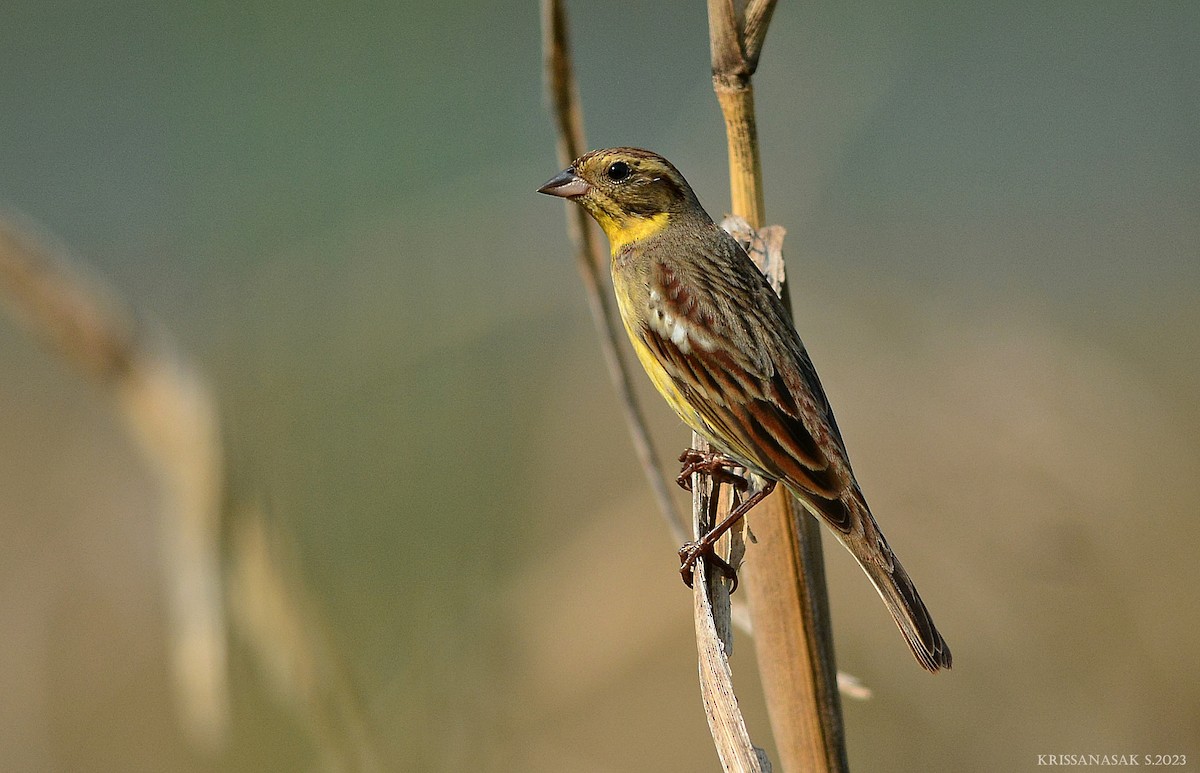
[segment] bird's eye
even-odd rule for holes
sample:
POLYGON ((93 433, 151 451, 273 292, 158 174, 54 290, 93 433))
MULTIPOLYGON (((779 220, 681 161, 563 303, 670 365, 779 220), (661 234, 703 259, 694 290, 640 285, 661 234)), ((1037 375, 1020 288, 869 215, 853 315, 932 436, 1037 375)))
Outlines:
POLYGON ((628 164, 622 161, 618 161, 611 164, 606 171, 606 176, 611 180, 615 182, 619 182, 627 179, 630 175, 632 170, 628 164))

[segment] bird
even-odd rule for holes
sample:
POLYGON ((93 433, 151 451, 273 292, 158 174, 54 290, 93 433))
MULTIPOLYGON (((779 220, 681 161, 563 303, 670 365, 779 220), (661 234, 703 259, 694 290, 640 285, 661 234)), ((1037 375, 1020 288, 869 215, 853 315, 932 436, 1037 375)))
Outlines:
MULTIPOLYGON (((711 218, 679 170, 659 154, 639 148, 619 147, 588 151, 537 190, 578 204, 598 223, 610 242, 612 281, 622 322, 638 359, 655 387, 678 416, 723 455, 715 464, 740 465, 759 486, 759 498, 780 482, 805 509, 822 521, 868 575, 920 665, 932 673, 952 666, 951 652, 907 573, 877 524, 851 468, 843 438, 812 361, 781 300, 740 244, 711 218)), ((690 462, 704 466, 705 461, 695 454, 690 462)))

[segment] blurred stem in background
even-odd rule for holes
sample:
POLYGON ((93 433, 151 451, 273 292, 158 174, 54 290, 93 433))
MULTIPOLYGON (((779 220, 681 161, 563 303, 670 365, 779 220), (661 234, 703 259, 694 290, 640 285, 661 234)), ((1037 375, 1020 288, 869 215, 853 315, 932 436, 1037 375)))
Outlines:
POLYGON ((343 671, 294 568, 288 565, 286 545, 269 527, 261 507, 245 505, 228 514, 223 511, 229 502, 217 405, 206 381, 162 330, 149 328, 112 290, 88 274, 81 262, 68 259, 66 249, 49 247, 52 240, 32 238, 33 227, 20 228, 0 218, 0 294, 17 317, 84 377, 106 389, 158 482, 162 512, 162 559, 169 598, 171 659, 175 694, 184 731, 194 744, 214 755, 226 744, 232 722, 227 652, 229 621, 244 635, 277 694, 300 714, 323 757, 325 770, 372 771, 380 767, 357 695, 343 671))
POLYGON ((154 472, 161 494, 163 559, 169 599, 172 671, 183 726, 194 743, 211 750, 223 745, 229 726, 226 619, 222 599, 219 550, 221 511, 224 496, 223 461, 215 403, 207 384, 159 331, 149 330, 111 290, 68 261, 65 250, 49 248, 46 240, 34 240, 25 229, 0 221, 0 281, 7 304, 32 332, 45 340, 75 371, 109 391, 124 422, 154 472))

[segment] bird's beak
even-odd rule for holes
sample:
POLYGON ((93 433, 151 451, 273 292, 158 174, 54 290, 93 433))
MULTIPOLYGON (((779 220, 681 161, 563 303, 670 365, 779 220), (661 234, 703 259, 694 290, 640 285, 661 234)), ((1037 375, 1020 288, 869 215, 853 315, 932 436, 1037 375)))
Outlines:
POLYGON ((567 198, 575 198, 585 194, 592 188, 589 184, 576 174, 573 167, 568 167, 539 188, 538 192, 549 195, 567 198))

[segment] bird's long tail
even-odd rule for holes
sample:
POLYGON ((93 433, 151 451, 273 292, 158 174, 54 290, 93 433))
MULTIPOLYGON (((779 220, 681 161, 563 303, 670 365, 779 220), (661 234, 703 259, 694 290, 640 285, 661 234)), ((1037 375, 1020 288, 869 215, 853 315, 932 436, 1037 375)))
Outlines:
POLYGON ((924 668, 935 673, 941 669, 952 667, 952 657, 949 647, 937 629, 913 582, 897 558, 886 549, 892 560, 891 570, 869 558, 856 557, 876 588, 915 656, 924 668))
POLYGON ((937 629, 912 580, 889 546, 856 486, 838 500, 827 500, 805 494, 792 489, 792 493, 813 513, 821 519, 856 559, 876 588, 916 658, 926 670, 933 672, 952 667, 952 657, 949 647, 937 629))

